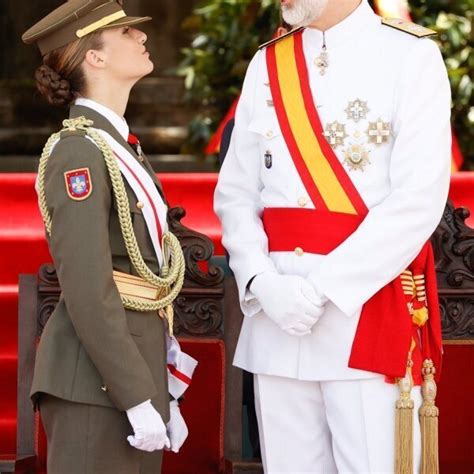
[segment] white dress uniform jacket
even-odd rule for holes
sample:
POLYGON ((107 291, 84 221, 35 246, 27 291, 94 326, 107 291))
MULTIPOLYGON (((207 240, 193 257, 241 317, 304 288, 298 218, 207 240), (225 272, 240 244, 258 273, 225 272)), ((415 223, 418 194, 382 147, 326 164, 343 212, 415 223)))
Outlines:
POLYGON ((261 220, 264 207, 314 207, 298 174, 282 135, 272 103, 264 48, 258 51, 249 66, 236 116, 232 140, 220 174, 215 195, 215 209, 223 225, 223 244, 230 256, 230 265, 236 277, 242 309, 245 316, 233 364, 254 373, 316 381, 372 378, 377 374, 348 368, 348 361, 362 306, 376 292, 399 275, 414 258, 438 225, 447 199, 450 170, 450 89, 446 71, 438 46, 431 39, 422 39, 384 25, 365 0, 350 16, 324 33, 309 27, 303 33, 304 52, 309 70, 311 88, 323 126, 337 122, 344 125, 347 136, 334 151, 342 163, 350 150, 363 152, 370 162, 362 169, 349 170, 348 162, 344 165, 370 212, 357 231, 327 256, 297 252, 269 252, 267 238, 261 220), (325 312, 310 334, 301 338, 289 336, 262 312, 258 302, 246 287, 252 277, 267 270, 300 275, 310 280, 320 292, 329 298, 325 312), (327 49, 330 65, 322 76, 316 63, 324 44, 327 49), (369 137, 367 130, 381 121, 380 129, 392 131, 386 138, 369 137), (265 166, 265 154, 272 156, 272 167, 265 166))

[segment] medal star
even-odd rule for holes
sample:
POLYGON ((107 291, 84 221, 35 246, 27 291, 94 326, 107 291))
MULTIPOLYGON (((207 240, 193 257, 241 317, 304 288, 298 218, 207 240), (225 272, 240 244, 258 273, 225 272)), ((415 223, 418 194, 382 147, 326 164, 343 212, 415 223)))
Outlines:
POLYGON ((368 108, 367 103, 359 99, 352 101, 350 101, 345 111, 347 115, 348 119, 354 120, 357 124, 361 120, 365 118, 370 109, 368 108))
POLYGON ((335 149, 339 146, 343 146, 345 140, 348 136, 345 129, 345 124, 342 124, 336 121, 325 125, 325 130, 323 134, 326 139, 332 148, 335 149))
POLYGON ((370 164, 369 153, 370 153, 363 145, 355 144, 349 146, 344 152, 344 163, 349 167, 349 171, 364 171, 366 165, 370 164))
POLYGON ((385 143, 388 143, 390 138, 392 134, 391 127, 390 123, 384 122, 380 118, 375 122, 369 122, 369 126, 367 132, 369 138, 369 142, 377 145, 381 145, 385 143))

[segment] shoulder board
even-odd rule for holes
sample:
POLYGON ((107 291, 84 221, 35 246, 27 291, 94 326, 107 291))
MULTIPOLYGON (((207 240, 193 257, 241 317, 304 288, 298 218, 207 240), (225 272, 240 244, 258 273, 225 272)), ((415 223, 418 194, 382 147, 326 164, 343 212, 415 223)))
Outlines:
POLYGON ((382 24, 412 35, 421 38, 437 35, 436 31, 430 29, 402 19, 392 18, 382 18, 382 24))
POLYGON ((276 43, 287 37, 292 35, 300 31, 304 30, 304 27, 301 27, 294 29, 287 33, 278 37, 274 38, 271 40, 260 45, 258 49, 262 49, 266 47, 276 43))
POLYGON ((86 134, 85 130, 78 130, 80 129, 73 130, 69 130, 65 129, 67 130, 63 130, 60 132, 60 136, 61 138, 74 137, 72 136, 84 137, 87 135, 86 134))

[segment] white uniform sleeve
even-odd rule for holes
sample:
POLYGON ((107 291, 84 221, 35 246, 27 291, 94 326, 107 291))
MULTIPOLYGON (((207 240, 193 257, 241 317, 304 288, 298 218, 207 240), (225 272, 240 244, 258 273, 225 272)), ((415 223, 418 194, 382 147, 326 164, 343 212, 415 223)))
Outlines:
POLYGON ((372 208, 360 227, 341 245, 327 256, 321 266, 309 276, 311 282, 348 316, 354 315, 377 291, 394 279, 408 266, 434 231, 439 223, 446 203, 449 186, 451 153, 450 104, 450 88, 446 70, 438 47, 432 40, 418 40, 409 54, 401 70, 399 91, 395 99, 398 105, 395 115, 394 129, 395 139, 390 165, 391 192, 380 204, 372 208))
POLYGON ((214 207, 223 227, 222 242, 230 257, 230 266, 235 275, 242 309, 247 316, 252 316, 261 310, 260 305, 246 287, 251 278, 268 270, 275 271, 274 265, 268 255, 268 240, 261 219, 263 208, 260 198, 262 186, 260 178, 260 153, 257 136, 248 131, 248 126, 252 117, 259 65, 262 54, 259 50, 252 60, 247 71, 240 100, 236 111, 235 124, 229 148, 220 173, 214 198, 214 207))

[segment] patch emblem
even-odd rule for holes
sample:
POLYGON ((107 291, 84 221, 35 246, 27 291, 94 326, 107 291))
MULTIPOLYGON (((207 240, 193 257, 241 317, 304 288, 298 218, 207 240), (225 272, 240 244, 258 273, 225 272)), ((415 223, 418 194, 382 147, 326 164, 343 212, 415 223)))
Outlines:
POLYGON ((65 173, 64 174, 66 185, 68 195, 71 199, 79 201, 87 199, 91 195, 92 189, 92 183, 89 168, 82 168, 80 169, 72 170, 65 173))

